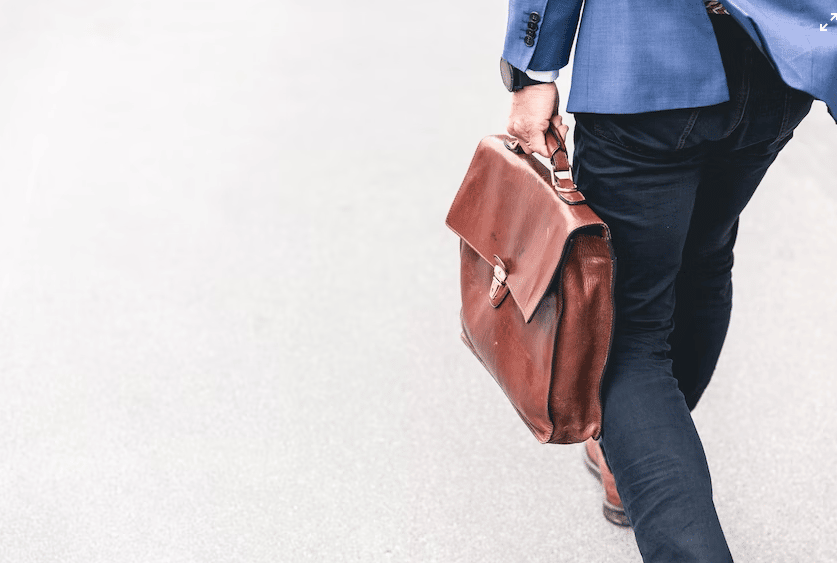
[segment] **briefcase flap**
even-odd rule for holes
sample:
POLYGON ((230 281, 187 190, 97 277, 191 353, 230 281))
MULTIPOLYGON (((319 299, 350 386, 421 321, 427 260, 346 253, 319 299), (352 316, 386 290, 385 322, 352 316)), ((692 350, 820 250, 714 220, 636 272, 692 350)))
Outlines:
POLYGON ((534 156, 516 153, 505 147, 503 136, 488 136, 480 142, 467 173, 448 214, 446 224, 489 264, 496 264, 495 255, 501 259, 507 274, 506 282, 512 297, 528 323, 548 289, 573 233, 585 227, 601 226, 601 235, 609 237, 607 227, 589 207, 579 192, 574 192, 564 201, 552 186, 551 171, 534 156))

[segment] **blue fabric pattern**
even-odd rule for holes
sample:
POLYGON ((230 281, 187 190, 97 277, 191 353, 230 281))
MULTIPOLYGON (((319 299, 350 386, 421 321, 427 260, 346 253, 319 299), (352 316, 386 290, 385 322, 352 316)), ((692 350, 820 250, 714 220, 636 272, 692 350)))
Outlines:
MULTIPOLYGON (((572 82, 567 109, 571 112, 609 113, 633 113, 714 105, 729 100, 728 89, 718 48, 703 0, 646 0, 640 3, 630 0, 586 0, 582 12, 580 0, 510 0, 508 24, 503 55, 512 65, 523 70, 558 70, 567 64, 578 26, 572 82), (527 21, 532 13, 539 14, 539 27, 532 46, 525 43, 527 21)), ((833 116, 837 107, 837 20, 832 20, 832 11, 837 12, 837 5, 821 0, 727 0, 722 3, 774 65, 787 84, 826 102, 833 116)))

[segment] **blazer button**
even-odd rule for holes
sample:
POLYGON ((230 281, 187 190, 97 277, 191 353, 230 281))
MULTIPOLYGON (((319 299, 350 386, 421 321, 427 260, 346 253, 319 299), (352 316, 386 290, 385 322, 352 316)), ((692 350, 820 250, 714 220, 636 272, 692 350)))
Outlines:
POLYGON ((530 36, 526 36, 524 40, 525 45, 529 47, 532 47, 534 44, 534 39, 530 36))
POLYGON ((532 12, 529 17, 529 21, 536 23, 540 21, 540 15, 536 12, 532 12))
POLYGON ((527 25, 528 29, 533 30, 537 30, 538 26, 539 25, 535 22, 530 21, 527 25))

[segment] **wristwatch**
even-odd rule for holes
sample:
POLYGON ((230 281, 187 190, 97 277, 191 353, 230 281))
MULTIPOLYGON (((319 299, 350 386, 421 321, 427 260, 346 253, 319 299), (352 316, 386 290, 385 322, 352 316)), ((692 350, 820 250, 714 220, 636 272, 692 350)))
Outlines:
POLYGON ((546 82, 537 81, 531 78, 524 72, 514 67, 507 61, 501 57, 500 62, 500 70, 503 83, 509 92, 516 92, 526 86, 537 84, 545 84, 546 82))

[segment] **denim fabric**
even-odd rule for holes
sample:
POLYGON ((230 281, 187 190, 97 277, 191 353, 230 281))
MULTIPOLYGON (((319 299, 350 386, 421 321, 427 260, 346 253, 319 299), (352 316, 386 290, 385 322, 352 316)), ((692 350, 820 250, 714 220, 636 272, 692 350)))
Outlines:
POLYGON ((812 104, 812 96, 787 87, 750 39, 728 16, 712 16, 730 91, 730 101, 712 106, 629 115, 576 114, 574 174, 591 207, 610 225, 617 259, 615 294, 616 317, 614 341, 602 391, 604 411, 601 443, 645 562, 713 562, 732 561, 714 506, 708 466, 690 414, 709 382, 722 347, 730 317, 732 293, 731 272, 739 216, 768 169, 812 104))

